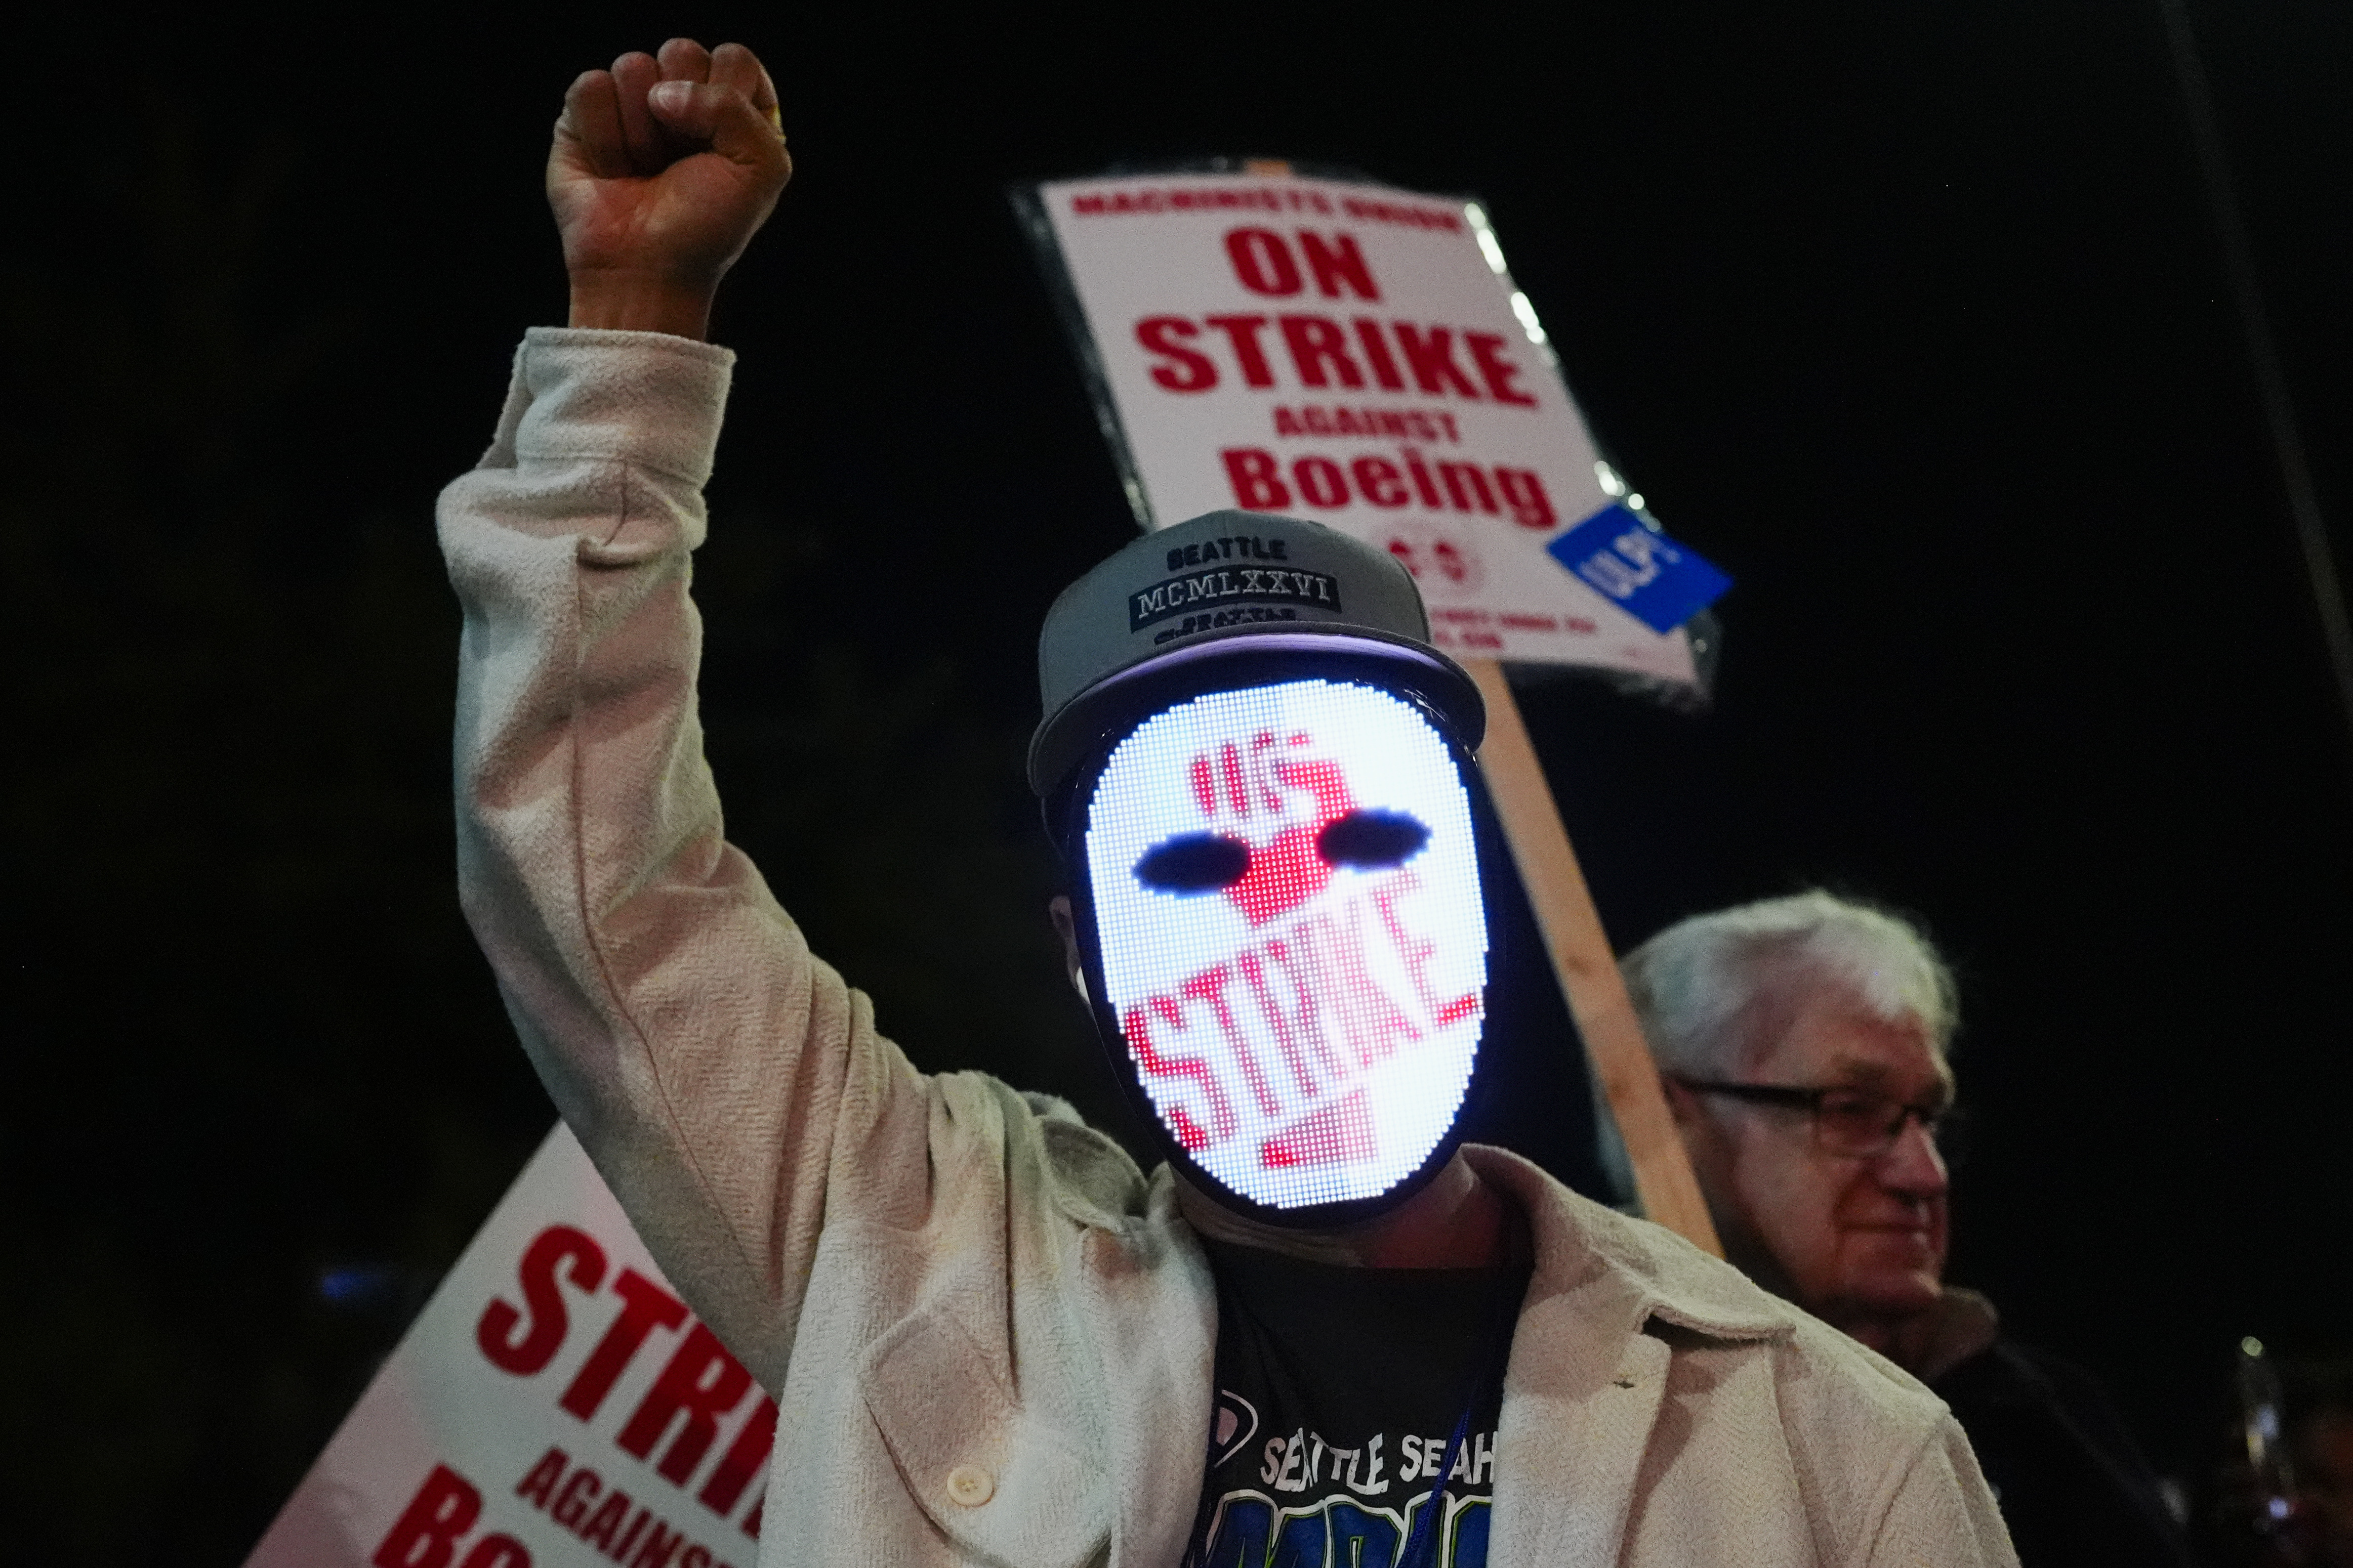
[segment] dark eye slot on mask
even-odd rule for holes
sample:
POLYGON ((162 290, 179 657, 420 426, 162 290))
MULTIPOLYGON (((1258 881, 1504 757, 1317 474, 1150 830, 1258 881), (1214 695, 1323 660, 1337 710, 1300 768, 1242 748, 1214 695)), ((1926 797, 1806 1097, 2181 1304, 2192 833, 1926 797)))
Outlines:
POLYGON ((1151 848, 1137 863, 1134 871, 1139 881, 1153 890, 1178 894, 1211 892, 1240 881, 1249 869, 1250 847, 1237 840, 1204 832, 1174 837, 1151 848))
POLYGON ((1347 812, 1326 826, 1317 837, 1316 852, 1327 865, 1370 869, 1398 866, 1419 851, 1430 837, 1430 829, 1412 816, 1399 812, 1361 809, 1347 812))

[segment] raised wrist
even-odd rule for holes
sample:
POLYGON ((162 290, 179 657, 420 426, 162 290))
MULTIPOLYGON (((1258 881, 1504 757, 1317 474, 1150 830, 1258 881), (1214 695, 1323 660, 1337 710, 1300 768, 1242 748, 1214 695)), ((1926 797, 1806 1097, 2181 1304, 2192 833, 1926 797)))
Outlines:
POLYGON ((698 341, 706 341, 714 290, 645 274, 592 271, 570 275, 569 327, 660 332, 698 341))

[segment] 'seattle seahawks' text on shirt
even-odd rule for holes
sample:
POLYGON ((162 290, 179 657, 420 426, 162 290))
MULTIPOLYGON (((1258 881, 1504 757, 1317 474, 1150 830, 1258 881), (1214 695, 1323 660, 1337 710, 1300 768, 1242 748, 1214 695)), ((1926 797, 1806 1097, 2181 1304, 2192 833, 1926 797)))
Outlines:
POLYGON ((1527 1266, 1463 1269, 1383 1269, 1309 1263, 1250 1247, 1204 1241, 1218 1281, 1217 1393, 1208 1479, 1205 1568, 1269 1568, 1275 1564, 1328 1564, 1332 1568, 1391 1568, 1429 1502, 1450 1437, 1467 1405, 1473 1407, 1469 1428, 1440 1499, 1438 1568, 1484 1568, 1504 1350, 1530 1276, 1527 1266))

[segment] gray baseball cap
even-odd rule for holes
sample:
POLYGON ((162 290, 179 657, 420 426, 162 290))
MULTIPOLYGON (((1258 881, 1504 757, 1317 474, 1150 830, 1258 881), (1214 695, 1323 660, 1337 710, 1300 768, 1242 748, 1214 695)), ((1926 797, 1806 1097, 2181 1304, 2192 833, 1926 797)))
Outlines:
POLYGON ((1065 589, 1048 612, 1039 644, 1039 685, 1045 718, 1033 737, 1028 762, 1029 782, 1041 797, 1110 734, 1143 676, 1177 666, 1267 653, 1350 657, 1387 664, 1438 706, 1466 746, 1475 747, 1483 734, 1484 707, 1467 672, 1430 644, 1428 616, 1411 574, 1389 553, 1314 521, 1265 513, 1223 510, 1204 514, 1134 541, 1065 589))

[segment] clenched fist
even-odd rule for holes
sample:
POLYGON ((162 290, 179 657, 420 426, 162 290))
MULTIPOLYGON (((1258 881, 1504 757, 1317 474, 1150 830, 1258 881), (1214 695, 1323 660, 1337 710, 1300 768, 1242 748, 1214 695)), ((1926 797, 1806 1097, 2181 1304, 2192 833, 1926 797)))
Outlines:
POLYGON ((654 57, 633 52, 574 81, 555 129, 545 180, 571 280, 570 325, 704 335, 716 285, 771 212, 791 173, 771 80, 751 50, 732 43, 709 52, 690 39, 672 39, 654 57))

